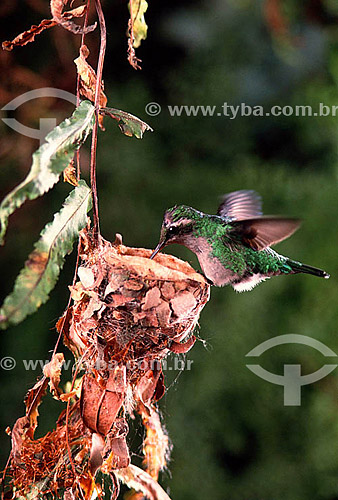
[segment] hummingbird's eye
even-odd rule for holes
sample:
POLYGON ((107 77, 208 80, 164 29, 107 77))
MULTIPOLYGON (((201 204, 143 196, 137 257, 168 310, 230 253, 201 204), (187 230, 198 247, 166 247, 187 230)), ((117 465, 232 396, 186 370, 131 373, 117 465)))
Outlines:
POLYGON ((177 232, 176 227, 170 226, 172 227, 168 227, 166 235, 167 238, 170 238, 174 236, 177 232))

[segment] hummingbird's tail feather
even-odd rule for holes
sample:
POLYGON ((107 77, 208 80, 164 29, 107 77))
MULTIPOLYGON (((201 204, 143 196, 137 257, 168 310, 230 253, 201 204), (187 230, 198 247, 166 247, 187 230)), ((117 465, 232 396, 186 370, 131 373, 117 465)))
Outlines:
POLYGON ((330 278, 330 274, 327 273, 323 270, 316 268, 312 266, 300 263, 295 261, 290 260, 286 263, 292 268, 293 273, 301 273, 310 274, 319 277, 327 279, 330 278))

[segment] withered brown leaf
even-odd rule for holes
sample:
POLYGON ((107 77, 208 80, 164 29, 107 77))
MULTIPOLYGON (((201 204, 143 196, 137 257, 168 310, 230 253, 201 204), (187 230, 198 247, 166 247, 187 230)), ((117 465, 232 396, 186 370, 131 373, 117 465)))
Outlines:
MULTIPOLYGON (((67 30, 75 34, 86 34, 96 29, 97 23, 91 25, 84 28, 75 24, 75 23, 71 21, 71 17, 69 17, 69 12, 64 14, 63 9, 65 4, 65 0, 51 0, 50 5, 51 12, 54 20, 57 24, 61 26, 67 30)), ((80 17, 78 16, 71 16, 74 17, 80 17)))
POLYGON ((134 490, 142 492, 147 499, 152 500, 170 500, 170 498, 167 494, 161 487, 148 473, 134 465, 130 464, 127 468, 119 469, 116 473, 117 476, 121 481, 134 490))
POLYGON ((74 160, 71 160, 71 161, 68 166, 64 169, 63 174, 63 178, 64 182, 67 182, 72 185, 76 187, 79 183, 77 177, 76 169, 74 164, 74 160))
POLYGON ((84 375, 81 395, 81 415, 86 426, 94 432, 97 432, 105 436, 108 434, 123 403, 125 388, 122 383, 119 384, 116 379, 117 371, 121 369, 118 366, 115 371, 109 373, 109 377, 106 383, 99 383, 94 375, 87 373, 84 375))
POLYGON ((59 399, 61 392, 59 386, 61 375, 61 369, 64 362, 64 355, 61 353, 57 353, 53 355, 53 356, 50 362, 44 366, 43 371, 44 375, 49 379, 49 383, 50 391, 55 399, 59 399))
MULTIPOLYGON (((23 46, 29 43, 34 41, 36 36, 43 32, 45 30, 55 26, 60 23, 55 19, 43 19, 39 25, 32 25, 30 29, 25 31, 18 35, 11 41, 3 41, 2 46, 3 50, 11 51, 14 47, 19 46, 23 46)), ((75 17, 82 17, 86 10, 86 5, 84 5, 62 14, 64 22, 70 22, 69 20, 75 17)))
POLYGON ((34 41, 36 36, 43 32, 43 31, 56 25, 56 21, 53 20, 43 19, 39 25, 32 25, 30 29, 25 31, 18 35, 11 41, 6 41, 2 42, 2 46, 3 50, 11 51, 14 47, 19 46, 23 46, 29 43, 34 41))
POLYGON ((25 400, 26 411, 26 415, 29 419, 29 428, 27 431, 27 435, 31 438, 33 438, 35 430, 37 426, 38 408, 45 393, 48 384, 48 380, 46 377, 42 377, 27 393, 25 400))
MULTIPOLYGON (((80 80, 80 92, 84 97, 95 103, 95 94, 97 78, 94 70, 87 61, 89 54, 89 48, 85 45, 80 46, 80 53, 79 57, 74 60, 80 80)), ((104 93, 104 87, 102 82, 99 97, 99 107, 105 107, 107 103, 107 98, 104 93)), ((99 115, 99 125, 102 130, 104 130, 103 123, 103 116, 99 115)))
POLYGON ((145 22, 144 15, 147 9, 148 5, 145 0, 129 0, 128 6, 130 13, 130 18, 128 22, 128 28, 127 32, 128 40, 128 61, 135 70, 141 69, 140 65, 141 61, 140 59, 136 57, 135 48, 139 47, 141 43, 141 40, 145 39, 147 35, 147 26, 145 22))

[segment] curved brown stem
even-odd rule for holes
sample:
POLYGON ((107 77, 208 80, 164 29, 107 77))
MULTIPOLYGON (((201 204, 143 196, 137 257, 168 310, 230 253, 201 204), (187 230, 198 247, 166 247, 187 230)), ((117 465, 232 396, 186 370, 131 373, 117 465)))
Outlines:
POLYGON ((95 101, 95 123, 93 129, 92 136, 91 153, 90 174, 93 204, 93 231, 94 241, 98 243, 100 231, 99 222, 98 201, 96 181, 96 155, 97 141, 98 127, 99 105, 99 100, 102 83, 102 76, 106 45, 106 26, 100 0, 95 0, 96 10, 98 15, 101 35, 100 44, 100 48, 96 76, 95 101))
MULTIPOLYGON (((84 22, 83 25, 83 32, 81 38, 81 47, 82 47, 84 43, 85 35, 86 28, 88 24, 88 18, 90 6, 90 0, 87 0, 87 5, 84 22)), ((80 180, 81 173, 80 164, 80 148, 79 148, 76 153, 76 170, 77 180, 80 180)), ((77 106, 79 106, 80 102, 80 75, 78 72, 77 77, 76 92, 77 102, 77 106)))

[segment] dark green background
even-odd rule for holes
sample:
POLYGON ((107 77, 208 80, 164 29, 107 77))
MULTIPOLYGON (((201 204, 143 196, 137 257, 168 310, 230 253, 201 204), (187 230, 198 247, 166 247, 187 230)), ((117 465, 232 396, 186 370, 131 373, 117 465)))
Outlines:
MULTIPOLYGON (((122 136, 114 123, 106 123, 107 132, 99 134, 98 159, 98 182, 102 235, 112 241, 116 232, 121 232, 127 245, 153 248, 157 242, 164 209, 180 202, 214 214, 221 194, 238 189, 255 189, 263 196, 265 213, 302 217, 303 226, 293 237, 276 247, 282 253, 332 273, 329 281, 303 275, 274 278, 248 293, 236 294, 231 288, 212 289, 211 300, 202 313, 198 333, 201 340, 187 356, 193 361, 191 371, 166 373, 168 390, 160 404, 164 423, 174 445, 171 462, 160 480, 175 500, 338 500, 338 372, 302 389, 301 407, 283 407, 283 388, 259 379, 246 368, 246 353, 270 337, 292 333, 314 337, 338 352, 337 325, 337 166, 337 117, 244 117, 231 120, 225 117, 170 117, 166 105, 214 105, 246 103, 252 105, 299 105, 338 104, 338 9, 334 1, 283 2, 282 11, 288 22, 288 33, 282 37, 265 22, 266 1, 151 2, 148 11, 149 36, 137 53, 143 61, 143 70, 135 73, 126 62, 125 30, 127 15, 123 2, 104 2, 108 26, 108 45, 104 76, 110 106, 128 111, 147 121, 155 129, 140 141, 122 136), (161 115, 148 118, 144 106, 152 100, 163 106, 161 115)), ((22 399, 41 371, 24 371, 22 359, 48 359, 56 338, 54 326, 66 305, 75 260, 70 256, 50 301, 24 323, 1 334, 1 356, 12 356, 18 361, 15 371, 1 371, 1 423, 3 429, 24 413, 22 399)), ((27 203, 11 220, 5 248, 1 250, 3 296, 10 292, 17 274, 44 224, 50 220, 70 190, 68 185, 60 184, 42 200, 27 203)), ((263 355, 259 362, 268 370, 282 375, 284 364, 302 364, 302 374, 311 373, 332 360, 306 346, 289 345, 274 348, 263 355)), ((11 59, 41 72, 61 64, 47 32, 32 45, 14 51, 11 59)), ((27 154, 25 172, 12 158, 2 157, 0 184, 4 194, 23 178, 31 163, 27 154)), ((37 20, 24 3, 26 15, 19 17, 16 10, 0 20, 7 39, 37 20)), ((62 406, 48 397, 41 407, 39 436, 52 426, 62 406)), ((193 253, 174 245, 165 250, 198 265, 193 253)), ((130 433, 131 450, 138 456, 142 428, 136 426, 130 433)), ((1 454, 4 464, 9 447, 9 439, 2 430, 1 454)), ((0 125, 1 134, 12 133, 0 125)), ((66 81, 63 89, 72 90, 66 81)))

